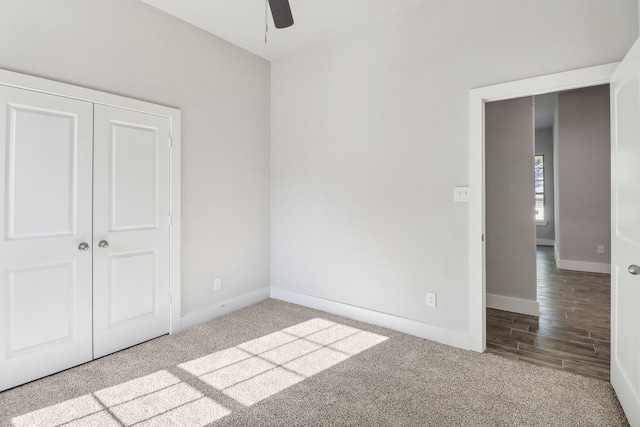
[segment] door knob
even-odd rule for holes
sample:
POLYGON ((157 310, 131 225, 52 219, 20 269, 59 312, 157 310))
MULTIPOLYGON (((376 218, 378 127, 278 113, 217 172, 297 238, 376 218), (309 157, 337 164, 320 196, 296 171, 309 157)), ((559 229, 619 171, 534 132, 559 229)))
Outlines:
POLYGON ((89 249, 89 244, 85 242, 83 242, 78 246, 78 250, 85 251, 89 249))
POLYGON ((628 268, 629 273, 633 275, 640 275, 640 266, 636 265, 630 265, 628 268))
POLYGON ((99 247, 102 248, 107 248, 109 246, 109 242, 105 240, 101 240, 98 244, 99 247))

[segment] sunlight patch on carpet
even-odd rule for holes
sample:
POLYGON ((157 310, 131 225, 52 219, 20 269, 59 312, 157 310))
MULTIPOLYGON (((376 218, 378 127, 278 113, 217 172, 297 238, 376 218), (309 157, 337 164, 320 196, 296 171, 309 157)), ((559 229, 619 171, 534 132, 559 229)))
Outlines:
POLYGON ((15 427, 30 426, 34 427, 57 426, 97 413, 105 409, 93 395, 87 395, 66 401, 56 405, 45 408, 14 418, 12 422, 15 427))
POLYGON ((388 339, 383 336, 326 320, 316 318, 241 344, 235 347, 218 352, 178 365, 181 368, 245 406, 250 406, 306 379, 330 368, 388 339))
POLYGON ((229 414, 231 412, 167 371, 158 372, 74 399, 17 417, 12 420, 13 427, 66 426, 117 426, 176 425, 177 421, 188 420, 188 425, 197 426, 204 426, 229 414))
MULTIPOLYGON (((246 342, 235 347, 216 352, 178 365, 183 370, 243 405, 250 406, 259 402, 336 365, 388 339, 387 337, 322 319, 316 318, 246 342)), ((163 370, 23 415, 12 418, 13 427, 51 427, 63 425, 67 427, 156 426, 171 426, 176 425, 205 426, 228 415, 232 412, 168 371, 163 370)))

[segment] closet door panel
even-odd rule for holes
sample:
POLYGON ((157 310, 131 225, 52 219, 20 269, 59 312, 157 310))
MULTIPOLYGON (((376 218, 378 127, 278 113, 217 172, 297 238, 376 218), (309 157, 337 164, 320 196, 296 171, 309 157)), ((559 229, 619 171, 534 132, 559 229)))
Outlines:
POLYGON ((169 185, 170 131, 168 118, 105 106, 95 105, 95 148, 94 208, 94 357, 99 357, 164 334, 169 332, 170 322, 169 299, 169 185))
POLYGON ((0 85, 0 186, 2 193, 0 200, 0 390, 14 386, 90 360, 92 356, 92 252, 89 244, 85 250, 79 250, 80 243, 92 241, 92 127, 93 105, 85 102, 0 85))

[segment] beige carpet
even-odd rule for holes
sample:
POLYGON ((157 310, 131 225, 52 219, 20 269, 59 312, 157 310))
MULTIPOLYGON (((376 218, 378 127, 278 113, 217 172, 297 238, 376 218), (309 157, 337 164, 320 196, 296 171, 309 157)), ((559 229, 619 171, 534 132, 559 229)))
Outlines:
POLYGON ((468 352, 326 313, 274 300, 268 300, 174 336, 165 336, 35 382, 0 393, 0 426, 57 426, 356 426, 628 426, 609 383, 564 372, 517 362, 493 355, 468 352))

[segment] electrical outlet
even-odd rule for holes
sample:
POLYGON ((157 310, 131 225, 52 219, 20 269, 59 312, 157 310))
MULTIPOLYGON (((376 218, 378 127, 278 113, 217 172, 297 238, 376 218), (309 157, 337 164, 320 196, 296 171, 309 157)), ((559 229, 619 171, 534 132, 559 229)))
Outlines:
POLYGON ((600 254, 604 254, 605 252, 605 246, 597 246, 597 253, 600 254))
POLYGON ((426 305, 429 307, 436 308, 437 306, 437 293, 427 292, 426 297, 426 305))
POLYGON ((220 290, 221 288, 221 278, 215 278, 213 282, 213 285, 214 291, 220 290))

